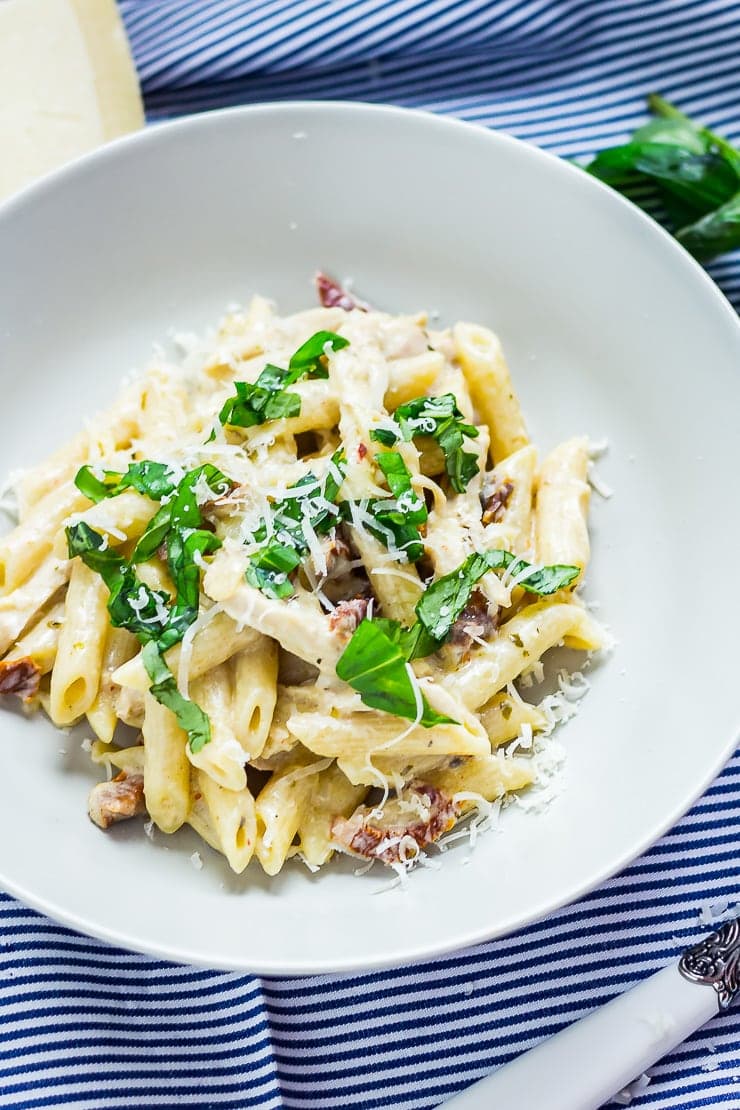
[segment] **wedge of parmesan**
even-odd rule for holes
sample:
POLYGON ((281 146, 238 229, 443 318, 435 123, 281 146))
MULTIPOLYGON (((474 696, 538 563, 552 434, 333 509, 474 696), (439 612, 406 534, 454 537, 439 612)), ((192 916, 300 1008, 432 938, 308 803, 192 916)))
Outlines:
POLYGON ((144 118, 138 83, 125 32, 114 0, 2 0, 0 8, 0 200, 45 173, 115 137, 143 126, 144 118))

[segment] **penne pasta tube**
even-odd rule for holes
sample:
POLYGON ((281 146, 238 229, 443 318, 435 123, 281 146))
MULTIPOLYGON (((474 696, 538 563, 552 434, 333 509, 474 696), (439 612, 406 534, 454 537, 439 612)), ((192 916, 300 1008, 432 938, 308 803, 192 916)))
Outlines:
POLYGON ((483 508, 484 542, 486 549, 503 548, 526 558, 532 558, 533 506, 535 473, 537 462, 537 454, 535 446, 527 445, 514 452, 502 461, 485 480, 482 492, 483 508))
MULTIPOLYGON (((254 630, 248 627, 241 627, 223 611, 219 610, 208 623, 197 631, 189 648, 183 643, 172 648, 165 654, 165 659, 173 674, 178 675, 183 653, 189 651, 187 670, 191 681, 200 677, 209 670, 224 662, 237 652, 255 642, 256 636, 254 630)), ((113 681, 120 686, 144 692, 149 689, 150 681, 139 654, 121 666, 113 674, 113 681)))
POLYGON ((42 463, 23 474, 15 487, 18 500, 20 522, 25 522, 34 505, 49 493, 73 479, 78 469, 89 457, 90 446, 89 437, 85 432, 81 432, 71 441, 65 444, 42 463))
POLYGON ((597 650, 604 645, 601 631, 585 609, 575 603, 556 600, 544 600, 526 607, 499 629, 498 637, 478 652, 455 672, 444 676, 441 681, 470 711, 479 708, 540 658, 549 649, 560 644, 588 651, 597 650))
POLYGON ((139 649, 138 641, 131 633, 121 628, 108 627, 102 663, 100 684, 97 696, 87 712, 87 720, 98 738, 104 742, 110 742, 113 737, 118 719, 122 716, 119 701, 121 691, 112 680, 112 676, 119 666, 134 656, 139 649))
POLYGON ((150 694, 146 694, 142 730, 144 745, 144 793, 147 809, 151 819, 162 832, 169 833, 176 831, 186 821, 190 807, 190 765, 186 752, 187 739, 172 713, 153 698, 150 694))
POLYGON ((385 407, 391 412, 401 405, 426 394, 435 380, 444 369, 444 359, 440 351, 426 350, 420 354, 393 359, 388 364, 389 379, 384 398, 385 407))
POLYGON ((535 521, 535 545, 537 561, 544 563, 557 563, 580 566, 582 574, 588 563, 590 552, 587 519, 590 496, 590 488, 587 479, 589 455, 587 437, 576 437, 557 446, 543 461, 537 489, 535 521))
POLYGON ((298 826, 299 852, 309 866, 319 867, 330 859, 334 851, 331 841, 331 825, 334 818, 339 816, 348 817, 367 794, 367 787, 363 785, 352 785, 336 764, 318 774, 315 788, 308 805, 303 812, 298 826))
POLYGON ((52 669, 56 655, 61 630, 63 626, 65 609, 64 603, 60 601, 51 606, 49 610, 43 613, 20 639, 5 657, 7 662, 29 657, 36 665, 42 674, 47 674, 52 669))
POLYGON ((236 791, 227 789, 217 783, 202 769, 193 772, 191 807, 188 816, 188 823, 214 848, 225 856, 232 870, 239 875, 243 872, 253 856, 257 840, 257 823, 254 797, 246 787, 236 791))
POLYGON ((500 342, 495 334, 486 328, 471 323, 459 323, 452 329, 456 355, 468 383, 474 404, 490 431, 492 460, 497 463, 528 443, 528 436, 519 404, 500 342))
POLYGON ((261 755, 270 732, 277 696, 278 652, 277 642, 262 636, 258 642, 235 655, 230 662, 232 678, 232 725, 234 733, 245 753, 245 758, 252 760, 261 755))
POLYGON ((501 691, 486 705, 480 711, 480 719, 487 734, 492 747, 497 747, 510 741, 520 734, 523 725, 529 725, 535 732, 546 728, 547 720, 545 714, 535 706, 522 700, 512 686, 506 691, 501 691))
POLYGON ((266 874, 272 876, 278 873, 290 853, 294 838, 308 809, 317 786, 319 773, 329 766, 329 760, 318 760, 308 755, 289 763, 273 774, 257 796, 255 803, 258 836, 256 854, 266 874))
MULTIPOLYGON (((74 522, 82 521, 97 532, 107 537, 109 546, 118 547, 129 540, 138 539, 157 510, 157 504, 145 496, 133 491, 126 491, 118 496, 105 499, 97 504, 90 505, 74 515, 74 522)), ((67 556, 68 549, 65 531, 61 528, 54 537, 53 550, 55 555, 61 558, 67 556)))
POLYGON ((50 558, 44 561, 22 585, 6 596, 0 596, 0 656, 6 652, 54 595, 69 579, 72 564, 67 560, 58 560, 50 558))
POLYGON ((287 728, 306 748, 320 756, 331 757, 372 756, 375 752, 392 753, 397 759, 414 755, 483 754, 491 749, 481 725, 439 724, 427 729, 374 710, 343 717, 334 717, 319 713, 295 713, 287 719, 287 728))
POLYGON ((57 653, 51 677, 49 712, 54 723, 61 726, 68 725, 77 720, 89 710, 97 696, 100 685, 103 657, 108 625, 107 603, 108 591, 101 578, 80 560, 74 560, 65 602, 64 622, 60 634, 57 653))
POLYGON ((0 594, 7 596, 29 579, 51 553, 56 536, 65 521, 71 514, 85 506, 87 499, 69 482, 48 493, 33 506, 22 523, 0 541, 0 594))
POLYGON ((475 805, 475 799, 464 797, 458 799, 458 795, 479 795, 490 803, 509 792, 519 790, 531 784, 534 777, 530 762, 524 759, 514 759, 499 752, 483 756, 455 758, 425 776, 424 781, 442 792, 454 801, 459 800, 463 811, 475 805))
POLYGON ((232 725, 231 673, 227 664, 223 663, 208 672, 192 684, 191 697, 209 717, 211 738, 198 752, 193 752, 189 746, 185 750, 192 765, 203 771, 224 789, 231 791, 243 791, 247 784, 245 767, 247 755, 235 735, 232 725))

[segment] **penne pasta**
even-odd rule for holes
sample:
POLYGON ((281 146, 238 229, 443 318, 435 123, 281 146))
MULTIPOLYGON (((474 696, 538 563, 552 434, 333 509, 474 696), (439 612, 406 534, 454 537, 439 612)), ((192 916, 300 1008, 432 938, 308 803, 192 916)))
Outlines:
POLYGON ((60 726, 69 725, 87 713, 97 697, 100 685, 108 622, 106 607, 108 592, 100 577, 78 560, 73 566, 65 602, 64 618, 51 677, 49 712, 54 723, 60 726))
POLYGON ((176 355, 159 348, 146 372, 129 381, 112 407, 16 483, 21 523, 0 541, 0 694, 14 694, 64 728, 85 717, 97 739, 84 745, 110 778, 92 788, 87 812, 100 829, 145 812, 163 834, 189 825, 239 875, 256 862, 270 878, 295 858, 314 871, 338 851, 405 870, 476 806, 483 815, 532 783, 555 761, 540 758, 558 715, 550 698, 539 708, 524 701, 518 690, 543 678, 542 656, 559 644, 592 653, 606 640, 578 593, 588 561, 588 440, 579 437, 560 444, 538 466, 499 340, 489 329, 468 322, 430 332, 426 314, 392 315, 363 305, 324 274, 317 276, 321 305, 283 318, 264 296, 229 311, 210 333, 175 336, 176 355))
POLYGON ((456 354, 465 375, 474 403, 490 432, 491 453, 495 464, 528 443, 526 428, 507 364, 498 338, 489 329, 473 324, 461 323, 452 328, 456 354))
POLYGON ((577 437, 559 445, 543 461, 538 482, 535 527, 536 560, 545 563, 568 563, 577 565, 582 573, 588 564, 590 547, 587 524, 590 489, 587 478, 589 458, 588 453, 588 440, 584 437, 577 437))

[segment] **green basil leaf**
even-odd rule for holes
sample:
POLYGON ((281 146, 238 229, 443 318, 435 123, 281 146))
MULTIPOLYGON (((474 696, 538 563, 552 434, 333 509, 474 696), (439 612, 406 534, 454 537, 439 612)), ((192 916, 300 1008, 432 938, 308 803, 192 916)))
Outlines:
POLYGON ((426 657, 439 649, 440 644, 429 635, 423 625, 418 621, 410 628, 406 628, 397 621, 384 618, 374 618, 373 622, 384 632, 393 643, 397 644, 406 660, 410 662, 418 658, 426 657))
MULTIPOLYGON (((292 596, 293 587, 287 576, 299 566, 308 549, 304 531, 304 522, 308 521, 313 531, 318 535, 328 534, 341 520, 340 510, 331 510, 346 472, 346 456, 340 448, 331 457, 324 476, 320 479, 314 473, 308 473, 288 489, 300 491, 301 496, 286 497, 273 505, 273 522, 276 536, 265 547, 251 556, 246 575, 248 581, 270 597, 285 598, 292 596)), ((261 542, 268 532, 264 521, 252 538, 253 542, 261 542)))
POLYGON ((636 173, 654 180, 701 213, 707 212, 728 200, 740 188, 740 180, 733 167, 719 154, 712 152, 698 154, 680 147, 657 142, 633 142, 607 150, 598 155, 587 168, 589 173, 608 184, 622 185, 630 174, 636 173))
POLYGON ((175 488, 172 472, 166 464, 150 460, 145 460, 138 462, 130 463, 126 473, 104 470, 102 481, 95 473, 95 468, 85 465, 78 470, 74 480, 77 487, 83 494, 96 503, 108 497, 116 496, 128 489, 132 488, 143 495, 158 501, 172 493, 175 488))
POLYGON ((379 443, 386 447, 392 447, 400 440, 401 436, 388 428, 375 428, 370 431, 370 437, 371 441, 379 443))
POLYGON ((740 246, 740 190, 730 200, 696 222, 681 228, 676 234, 677 240, 697 259, 706 261, 740 246))
POLYGON ((222 425, 247 428, 263 424, 267 421, 298 416, 301 410, 301 400, 298 394, 287 391, 286 387, 305 377, 329 377, 324 364, 326 344, 334 351, 349 345, 349 341, 331 332, 321 330, 308 339, 291 357, 288 370, 271 364, 266 365, 254 383, 234 382, 235 395, 227 400, 220 411, 219 418, 222 425))
POLYGON ((298 394, 288 391, 281 391, 269 397, 264 409, 265 420, 273 420, 293 417, 299 415, 301 411, 301 399, 298 394))
POLYGON ((513 567, 519 584, 530 592, 541 595, 551 594, 571 584, 579 575, 579 567, 569 565, 554 565, 531 570, 530 574, 520 577, 521 572, 530 568, 530 564, 507 551, 500 549, 494 549, 487 552, 470 554, 457 569, 438 579, 429 586, 418 602, 415 609, 418 619, 431 637, 440 644, 446 639, 453 625, 464 609, 478 581, 490 570, 513 567))
POLYGON ((150 692, 158 702, 173 712, 180 727, 186 732, 191 752, 198 753, 211 739, 210 722, 208 717, 196 703, 185 697, 179 691, 174 677, 155 643, 150 642, 143 648, 142 659, 151 683, 150 692))
POLYGON ((368 502, 367 509, 374 521, 366 525, 367 529, 387 547, 391 545, 403 551, 409 562, 417 562, 424 553, 423 542, 419 532, 419 526, 427 521, 426 504, 413 488, 411 474, 399 452, 385 451, 376 455, 376 461, 386 478, 392 497, 374 499, 368 502))
POLYGON ((395 411, 394 417, 400 426, 403 437, 407 441, 419 435, 429 435, 437 441, 445 457, 445 468, 452 487, 458 493, 464 492, 470 480, 478 471, 477 457, 471 453, 463 451, 463 438, 475 438, 479 435, 478 428, 466 423, 453 394, 448 393, 435 397, 419 397, 398 407, 395 411))
POLYGON ((90 501, 97 503, 113 494, 119 483, 122 476, 119 472, 107 470, 97 471, 103 475, 102 479, 96 475, 90 465, 84 465, 77 472, 74 479, 74 484, 90 501))
POLYGON ((252 556, 246 572, 246 580, 271 598, 286 598, 293 595, 293 586, 287 576, 300 565, 301 555, 297 549, 277 542, 272 542, 259 552, 252 556))
POLYGON ((88 567, 100 575, 109 591, 107 607, 111 622, 114 626, 123 628, 133 633, 144 642, 159 638, 166 626, 168 618, 166 607, 170 600, 169 596, 161 591, 153 591, 138 579, 132 566, 114 551, 106 547, 104 537, 84 522, 79 522, 66 528, 69 558, 79 556, 88 567))
POLYGON ((328 373, 322 361, 325 357, 325 350, 328 345, 333 352, 349 346, 349 340, 333 332, 322 330, 311 336, 292 356, 289 363, 290 371, 299 371, 301 375, 306 375, 321 378, 328 378, 328 373))
MULTIPOLYGON (((398 643, 390 637, 378 621, 362 620, 335 666, 337 676, 358 691, 363 703, 371 707, 412 721, 416 719, 418 710, 416 693, 407 669, 405 655, 398 643)), ((419 723, 426 727, 444 723, 458 723, 432 709, 422 694, 422 716, 419 723)))
POLYGON ((135 546, 131 558, 132 563, 146 562, 153 557, 165 539, 170 529, 171 521, 171 504, 164 504, 152 517, 135 546))

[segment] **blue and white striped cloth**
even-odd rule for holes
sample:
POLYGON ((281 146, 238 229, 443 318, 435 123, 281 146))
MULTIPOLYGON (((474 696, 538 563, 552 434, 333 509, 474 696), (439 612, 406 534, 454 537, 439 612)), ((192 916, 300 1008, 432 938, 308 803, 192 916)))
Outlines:
MULTIPOLYGON (((58 926, 8 897, 0 896, 0 1106, 146 1109, 152 1107, 429 1108, 663 965, 707 928, 698 918, 740 902, 740 754, 695 809, 643 859, 582 902, 515 936, 412 968, 350 976, 267 980, 177 966, 105 947, 58 926)), ((324 97, 384 101, 442 112, 503 129, 565 156, 584 155, 622 139, 643 119, 645 92, 658 90, 736 141, 740 138, 740 3, 704 0, 456 0, 120 0, 152 119, 219 106, 281 98, 324 97)), ((737 1012, 714 1022, 650 1072, 651 1083, 632 1105, 674 1110, 717 1105, 740 1108, 740 1017, 737 1012)), ((740 308, 740 256, 713 265, 713 276, 740 308)))

